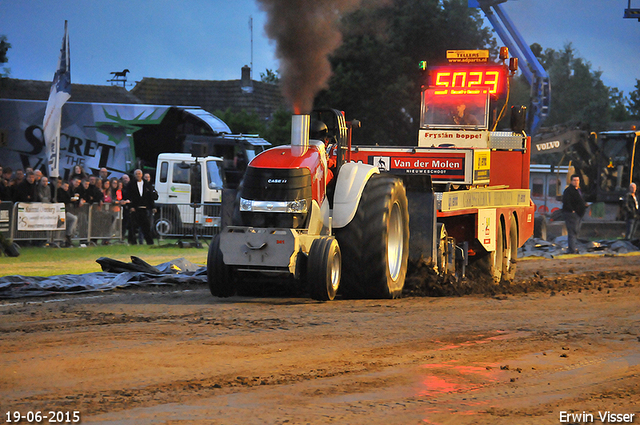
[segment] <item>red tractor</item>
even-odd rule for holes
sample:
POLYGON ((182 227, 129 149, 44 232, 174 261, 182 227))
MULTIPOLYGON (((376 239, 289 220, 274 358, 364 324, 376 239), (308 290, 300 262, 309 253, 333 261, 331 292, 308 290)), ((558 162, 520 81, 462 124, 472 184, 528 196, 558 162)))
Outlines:
POLYGON ((211 244, 208 257, 208 279, 211 292, 214 296, 227 297, 235 294, 238 282, 249 274, 291 275, 307 285, 311 297, 320 300, 333 300, 339 288, 348 297, 395 298, 401 295, 406 273, 409 250, 409 227, 408 204, 402 180, 388 174, 381 174, 376 166, 347 161, 352 123, 347 123, 342 113, 333 109, 314 112, 314 124, 329 122, 329 126, 315 133, 318 139, 309 139, 311 119, 310 115, 293 115, 291 145, 274 147, 262 153, 251 161, 238 191, 233 208, 231 225, 224 228, 211 244), (327 146, 333 151, 328 155, 327 146))

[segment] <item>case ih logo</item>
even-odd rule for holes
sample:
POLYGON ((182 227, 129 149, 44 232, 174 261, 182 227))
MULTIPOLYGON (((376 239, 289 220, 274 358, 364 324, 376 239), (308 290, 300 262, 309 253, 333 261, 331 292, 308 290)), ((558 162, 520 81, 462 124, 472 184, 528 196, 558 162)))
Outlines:
POLYGON ((464 154, 439 154, 441 155, 427 156, 378 156, 370 157, 369 164, 376 166, 382 171, 386 171, 398 174, 427 174, 431 175, 433 179, 450 180, 464 180, 464 165, 465 159, 464 154))

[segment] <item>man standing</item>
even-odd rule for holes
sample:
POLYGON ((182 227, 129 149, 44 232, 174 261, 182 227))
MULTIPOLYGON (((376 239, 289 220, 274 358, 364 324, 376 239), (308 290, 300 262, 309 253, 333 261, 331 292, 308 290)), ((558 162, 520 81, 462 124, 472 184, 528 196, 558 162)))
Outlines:
MULTIPOLYGON (((37 202, 48 203, 53 202, 53 199, 51 187, 49 184, 47 176, 41 176, 39 181, 36 184, 37 202)), ((37 180, 37 173, 36 178, 37 180)))
POLYGON ((143 171, 137 168, 134 173, 134 179, 131 180, 125 192, 125 198, 130 201, 129 205, 130 219, 131 222, 129 230, 128 239, 129 244, 133 245, 137 244, 135 232, 140 227, 148 245, 153 245, 153 239, 151 235, 151 227, 148 212, 150 210, 154 210, 155 205, 155 201, 153 192, 153 188, 150 183, 143 180, 143 171))
POLYGON ((13 186, 12 179, 13 172, 11 167, 4 167, 2 173, 0 177, 0 183, 3 187, 3 189, 0 193, 0 201, 13 201, 13 194, 15 187, 13 186))
POLYGON ((14 202, 24 202, 28 203, 37 202, 37 196, 35 180, 35 175, 33 171, 28 171, 26 176, 21 182, 17 184, 14 194, 14 202))
POLYGON ((99 171, 99 178, 102 180, 108 179, 109 172, 108 169, 103 167, 99 171))
POLYGON ((579 187, 580 183, 580 179, 579 175, 575 174, 571 176, 571 183, 565 190, 562 197, 563 205, 562 209, 568 236, 568 253, 578 253, 576 246, 577 237, 580 229, 582 218, 586 210, 586 206, 579 187))
POLYGON ((72 236, 75 235, 75 231, 78 221, 78 217, 70 211, 73 209, 72 201, 73 202, 72 196, 73 194, 69 187, 69 182, 62 182, 61 187, 57 189, 57 193, 56 197, 58 202, 65 204, 65 217, 66 223, 65 242, 63 246, 68 247, 72 247, 72 236))
POLYGON ((102 205, 103 199, 103 195, 95 186, 91 186, 90 179, 86 178, 87 179, 83 179, 81 184, 75 191, 79 196, 79 206, 81 207, 86 204, 91 205, 95 203, 102 205))
POLYGON ((5 183, 3 176, 3 168, 4 167, 0 166, 0 202, 4 201, 7 196, 6 191, 7 183, 5 183))
POLYGON ((89 187, 90 192, 93 199, 94 203, 99 203, 101 206, 104 200, 104 194, 100 188, 98 187, 98 183, 97 183, 99 179, 97 176, 90 176, 89 179, 90 182, 89 187))
POLYGON ((637 228, 638 220, 638 212, 639 208, 638 201, 636 195, 636 183, 631 183, 629 187, 629 192, 627 193, 623 207, 625 212, 627 225, 626 227, 625 240, 631 240, 637 228))

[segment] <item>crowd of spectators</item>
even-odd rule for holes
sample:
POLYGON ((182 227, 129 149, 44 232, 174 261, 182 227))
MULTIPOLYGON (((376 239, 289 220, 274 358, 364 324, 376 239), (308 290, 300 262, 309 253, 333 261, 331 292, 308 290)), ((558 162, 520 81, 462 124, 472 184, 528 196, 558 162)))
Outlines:
POLYGON ((86 205, 109 205, 112 212, 123 212, 123 232, 128 233, 127 238, 130 244, 141 242, 143 237, 148 244, 152 244, 150 221, 154 211, 154 201, 158 198, 148 173, 143 175, 141 170, 135 170, 133 181, 127 173, 119 177, 109 177, 110 172, 105 168, 101 168, 96 176, 88 174, 81 165, 76 165, 67 180, 60 177, 50 179, 39 170, 34 170, 30 168, 14 170, 0 165, 0 201, 15 202, 23 202, 64 203, 66 212, 66 245, 71 245, 71 239, 74 234, 78 219, 73 212, 86 205), (139 193, 138 172, 145 177, 143 191, 139 193), (138 210, 130 208, 132 199, 138 210), (146 219, 142 215, 139 210, 145 210, 146 219))

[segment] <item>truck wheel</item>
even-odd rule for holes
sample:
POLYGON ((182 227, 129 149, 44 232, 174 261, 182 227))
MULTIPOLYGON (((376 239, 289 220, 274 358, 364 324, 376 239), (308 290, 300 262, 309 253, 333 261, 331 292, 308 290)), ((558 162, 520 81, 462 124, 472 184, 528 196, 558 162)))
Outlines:
POLYGON ((404 186, 399 179, 383 174, 378 174, 371 177, 364 188, 355 216, 349 224, 335 232, 344 259, 342 267, 342 287, 346 296, 364 298, 395 298, 401 296, 406 274, 409 250, 409 226, 408 203, 404 186))
POLYGON ((533 236, 535 237, 546 241, 547 239, 547 225, 545 216, 539 216, 534 218, 534 231, 533 236))
POLYGON ((436 257, 437 274, 440 276, 445 276, 447 271, 448 266, 447 243, 447 234, 445 226, 443 223, 437 223, 437 227, 436 236, 438 237, 437 258, 436 257))
POLYGON ((163 208, 160 208, 157 213, 153 216, 152 227, 152 232, 154 237, 167 237, 181 234, 180 233, 180 213, 177 208, 167 207, 163 208))
POLYGON ((223 255, 220 249, 220 235, 216 235, 209 247, 207 262, 207 278, 210 291, 213 296, 218 297, 229 297, 235 295, 236 289, 234 270, 223 262, 223 255))
POLYGON ((153 230, 155 234, 154 236, 159 237, 166 237, 174 233, 175 233, 175 227, 170 220, 166 218, 161 218, 159 217, 154 220, 153 226, 153 230))
POLYGON ((505 260, 503 268, 502 281, 505 282, 511 282, 515 277, 518 252, 518 228, 515 216, 512 216, 509 232, 507 236, 509 243, 509 247, 505 247, 505 260))
POLYGON ((338 243, 335 238, 323 237, 313 241, 309 254, 307 262, 307 278, 310 290, 311 297, 316 300, 323 301, 329 301, 334 299, 340 283, 341 273, 341 253, 338 243))
POLYGON ((482 272, 488 274, 496 285, 500 283, 502 279, 502 274, 504 263, 504 239, 501 220, 498 220, 497 227, 495 249, 494 251, 479 259, 477 264, 482 272))

